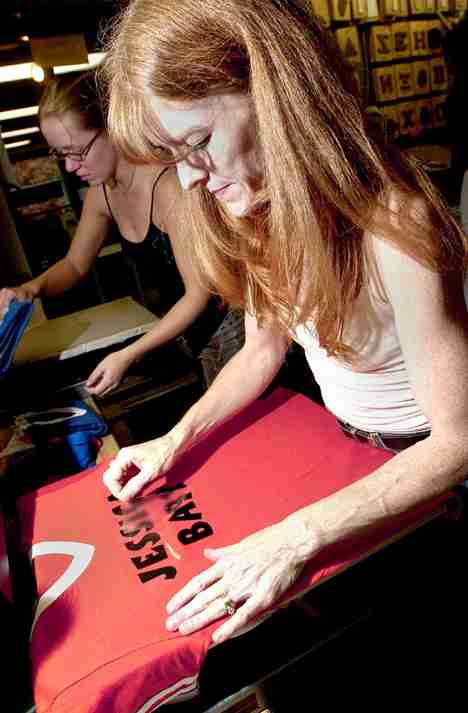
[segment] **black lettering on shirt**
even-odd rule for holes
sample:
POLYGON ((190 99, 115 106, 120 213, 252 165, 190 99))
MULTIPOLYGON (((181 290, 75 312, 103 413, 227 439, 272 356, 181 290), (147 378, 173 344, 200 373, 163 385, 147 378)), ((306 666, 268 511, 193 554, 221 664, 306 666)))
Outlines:
POLYGON ((176 567, 168 566, 164 567, 139 573, 138 576, 143 584, 157 577, 163 577, 170 580, 175 578, 177 573, 176 567))
POLYGON ((187 545, 205 538, 206 537, 213 535, 213 530, 211 526, 206 522, 201 521, 195 524, 190 528, 184 529, 179 532, 178 537, 179 541, 184 545, 187 545))
POLYGON ((158 545, 152 548, 154 554, 148 554, 143 557, 138 556, 136 557, 132 557, 131 560, 137 569, 142 569, 159 562, 167 558, 168 556, 165 547, 162 545, 158 545))
POLYGON ((125 543, 126 548, 132 551, 136 551, 143 548, 145 545, 150 543, 155 544, 160 540, 160 535, 157 533, 150 533, 144 536, 139 542, 135 543, 131 542, 125 543))
POLYGON ((192 501, 179 508, 173 513, 169 519, 170 521, 193 520, 199 520, 202 518, 202 514, 199 512, 190 512, 196 508, 196 504, 192 501))

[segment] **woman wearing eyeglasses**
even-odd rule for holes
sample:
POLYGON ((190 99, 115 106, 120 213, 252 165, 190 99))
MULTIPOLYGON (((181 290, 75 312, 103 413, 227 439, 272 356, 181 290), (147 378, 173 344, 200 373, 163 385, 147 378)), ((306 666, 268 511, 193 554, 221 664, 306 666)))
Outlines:
POLYGON ((56 296, 75 286, 90 270, 115 222, 119 230, 123 253, 136 268, 139 291, 143 299, 150 289, 157 292, 157 314, 162 317, 151 331, 132 344, 108 356, 100 362, 88 378, 87 387, 91 393, 102 395, 118 385, 130 365, 145 354, 184 332, 194 353, 198 354, 222 322, 224 313, 220 306, 197 281, 184 251, 184 241, 190 238, 184 233, 181 192, 175 169, 157 165, 135 166, 117 153, 107 136, 94 75, 87 73, 78 79, 56 78, 47 85, 40 102, 39 115, 41 130, 51 148, 50 153, 64 163, 66 171, 74 173, 90 185, 85 197, 81 218, 75 235, 67 255, 45 272, 17 288, 8 288, 0 291, 0 315, 13 297, 32 300, 41 295, 56 296))

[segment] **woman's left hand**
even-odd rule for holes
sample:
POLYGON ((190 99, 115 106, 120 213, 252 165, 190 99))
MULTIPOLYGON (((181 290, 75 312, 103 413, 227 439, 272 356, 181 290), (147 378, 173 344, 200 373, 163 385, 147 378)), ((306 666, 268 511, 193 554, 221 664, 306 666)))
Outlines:
POLYGON ((86 385, 88 392, 94 395, 102 396, 118 386, 129 367, 133 363, 133 358, 125 348, 118 351, 111 353, 100 362, 93 371, 87 380, 86 385))
POLYGON ((274 603, 297 579, 307 561, 318 549, 318 537, 314 546, 307 528, 293 519, 289 518, 281 522, 257 532, 234 545, 218 549, 205 549, 204 555, 214 562, 212 566, 194 578, 168 602, 167 609, 169 616, 166 625, 169 630, 189 634, 228 614, 226 603, 232 603, 236 610, 229 619, 213 633, 213 641, 217 643, 225 640, 241 630, 251 619, 274 603))

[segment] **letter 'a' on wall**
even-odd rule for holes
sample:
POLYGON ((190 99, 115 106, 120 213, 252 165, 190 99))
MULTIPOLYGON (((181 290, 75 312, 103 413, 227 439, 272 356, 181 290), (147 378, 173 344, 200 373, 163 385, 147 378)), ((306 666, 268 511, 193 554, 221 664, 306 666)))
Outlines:
POLYGON ((342 28, 335 31, 335 35, 337 40, 338 45, 344 57, 351 66, 354 66, 362 64, 362 52, 357 27, 353 26, 350 27, 342 28))

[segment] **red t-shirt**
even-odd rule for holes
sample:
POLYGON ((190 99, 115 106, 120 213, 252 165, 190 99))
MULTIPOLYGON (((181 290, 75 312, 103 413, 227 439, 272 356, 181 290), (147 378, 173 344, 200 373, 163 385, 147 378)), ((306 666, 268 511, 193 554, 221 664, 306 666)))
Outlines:
MULTIPOLYGON (((265 399, 257 402, 192 450, 141 499, 130 505, 113 500, 101 480, 105 464, 21 498, 19 506, 25 547, 33 545, 34 564, 40 598, 33 627, 31 647, 37 713, 150 713, 166 702, 178 700, 196 690, 198 673, 211 643, 211 634, 220 622, 187 636, 165 630, 165 604, 190 578, 211 564, 203 555, 203 548, 229 545, 372 472, 391 456, 386 452, 343 436, 331 414, 305 397, 280 389, 265 399)), ((284 599, 293 596, 347 565, 429 510, 435 503, 390 523, 362 540, 344 542, 319 553, 284 599)))

